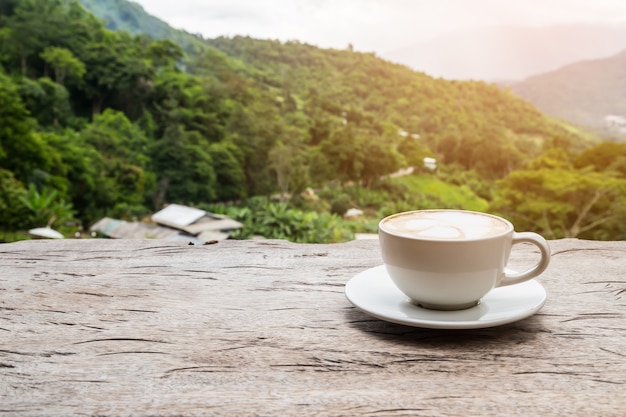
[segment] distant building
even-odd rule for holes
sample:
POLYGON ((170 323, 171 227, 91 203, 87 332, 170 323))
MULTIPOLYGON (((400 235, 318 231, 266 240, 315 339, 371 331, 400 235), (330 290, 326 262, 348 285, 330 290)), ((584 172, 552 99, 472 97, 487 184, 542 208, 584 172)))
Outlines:
POLYGON ((616 132, 622 134, 626 134, 626 117, 619 115, 606 115, 604 118, 604 122, 605 126, 609 131, 616 132))
POLYGON ((207 212, 196 208, 175 204, 171 204, 151 216, 152 223, 142 222, 131 222, 108 218, 103 218, 90 227, 90 231, 100 233, 106 237, 120 239, 163 239, 173 241, 187 241, 197 244, 228 239, 231 232, 242 228, 242 224, 225 216, 207 212))
POLYGON ((363 210, 356 208, 349 208, 344 215, 345 218, 353 218, 361 216, 364 214, 363 210))
POLYGON ((31 229, 29 230, 29 234, 32 238, 37 239, 62 239, 64 238, 63 234, 53 229, 49 227, 43 227, 31 229))
POLYGON ((428 157, 423 158, 424 168, 429 169, 427 170, 435 171, 437 168, 437 160, 434 158, 428 157))

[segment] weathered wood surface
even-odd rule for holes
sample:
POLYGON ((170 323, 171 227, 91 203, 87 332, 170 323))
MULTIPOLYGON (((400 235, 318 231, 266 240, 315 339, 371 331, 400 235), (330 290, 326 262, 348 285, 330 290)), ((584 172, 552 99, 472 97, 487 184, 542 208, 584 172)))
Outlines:
MULTIPOLYGON (((381 263, 377 240, 333 245, 301 245, 278 241, 225 241, 215 245, 191 246, 160 241, 69 240, 61 241, 31 241, 0 245, 0 416, 68 416, 75 415, 124 416, 288 415, 299 416, 386 415, 463 416, 467 415, 626 416, 626 242, 552 241, 552 264, 540 278, 550 297, 542 310, 532 318, 500 327, 476 330, 431 330, 402 326, 374 319, 353 308, 343 294, 345 283, 357 273, 381 263)), ((514 262, 526 262, 536 255, 532 247, 523 247, 514 253, 514 262)))

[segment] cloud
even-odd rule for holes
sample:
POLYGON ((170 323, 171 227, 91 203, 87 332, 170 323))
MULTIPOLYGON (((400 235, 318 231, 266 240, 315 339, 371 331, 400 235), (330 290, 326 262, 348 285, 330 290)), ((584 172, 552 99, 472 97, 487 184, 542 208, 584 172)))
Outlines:
POLYGON ((357 50, 382 52, 408 45, 445 32, 464 30, 474 27, 500 24, 541 25, 573 21, 617 19, 626 15, 626 3, 622 0, 562 0, 455 0, 262 0, 134 0, 144 7, 147 12, 167 22, 174 27, 209 38, 221 36, 247 35, 261 39, 297 40, 323 47, 345 48, 350 42, 357 50))

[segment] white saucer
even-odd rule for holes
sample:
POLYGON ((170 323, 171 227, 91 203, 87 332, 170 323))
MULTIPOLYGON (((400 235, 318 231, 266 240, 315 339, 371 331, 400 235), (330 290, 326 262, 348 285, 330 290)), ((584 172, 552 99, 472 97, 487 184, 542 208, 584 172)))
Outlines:
POLYGON ((382 265, 362 272, 353 277, 345 286, 345 294, 349 301, 360 310, 374 317, 391 322, 410 326, 441 329, 471 329, 497 326, 517 321, 528 317, 539 311, 545 303, 547 297, 546 292, 542 285, 534 279, 518 284, 493 289, 485 296, 477 306, 465 310, 449 311, 441 311, 425 309, 412 304, 406 296, 395 285, 390 279, 384 266, 382 265))

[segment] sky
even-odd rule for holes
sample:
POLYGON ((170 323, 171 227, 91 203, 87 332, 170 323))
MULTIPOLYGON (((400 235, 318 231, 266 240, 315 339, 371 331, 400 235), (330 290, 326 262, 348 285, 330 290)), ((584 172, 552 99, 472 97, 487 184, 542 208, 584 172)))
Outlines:
POLYGON ((355 50, 383 54, 450 32, 496 25, 537 26, 573 22, 626 21, 626 1, 622 0, 132 0, 142 6, 148 13, 157 17, 176 28, 208 38, 223 36, 247 35, 258 39, 295 40, 325 48, 345 49, 350 44, 355 50))

